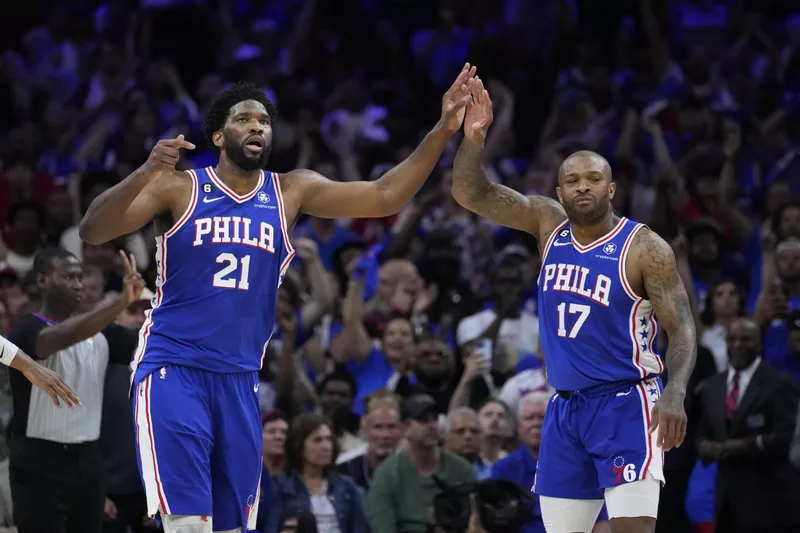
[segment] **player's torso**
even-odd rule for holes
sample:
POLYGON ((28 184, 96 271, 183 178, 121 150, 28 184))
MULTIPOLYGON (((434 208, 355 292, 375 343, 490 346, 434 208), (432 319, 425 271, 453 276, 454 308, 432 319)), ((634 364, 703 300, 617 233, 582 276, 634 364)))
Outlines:
POLYGON ((584 247, 574 241, 568 220, 554 231, 545 246, 542 268, 538 279, 540 337, 546 362, 548 380, 558 390, 581 390, 609 382, 635 380, 661 372, 662 364, 657 352, 657 325, 651 303, 635 294, 626 276, 626 262, 633 238, 642 225, 624 218, 605 236, 584 247))
POLYGON ((294 254, 290 243, 278 176, 270 172, 263 172, 257 186, 248 194, 241 196, 226 187, 210 168, 188 171, 193 180, 192 197, 186 212, 170 230, 157 237, 156 261, 158 270, 157 289, 149 316, 141 331, 140 346, 133 363, 141 376, 167 364, 179 364, 220 372, 250 371, 259 369, 266 344, 273 330, 277 289, 294 254))

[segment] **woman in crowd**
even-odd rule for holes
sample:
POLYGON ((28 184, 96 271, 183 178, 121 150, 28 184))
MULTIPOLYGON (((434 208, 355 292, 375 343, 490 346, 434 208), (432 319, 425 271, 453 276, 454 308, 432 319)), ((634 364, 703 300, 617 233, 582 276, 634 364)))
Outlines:
POLYGON ((289 424, 284 414, 276 409, 262 413, 263 461, 261 479, 261 500, 257 522, 257 529, 262 529, 265 523, 267 505, 264 499, 269 493, 270 482, 273 477, 278 475, 284 470, 285 460, 285 445, 289 424))
POLYGON ((305 413, 294 419, 288 432, 285 457, 286 471, 271 480, 268 495, 263 502, 266 507, 266 523, 263 529, 264 533, 280 533, 280 519, 286 511, 296 509, 310 512, 314 516, 319 533, 367 533, 367 526, 363 510, 361 493, 352 480, 337 473, 333 460, 338 454, 331 424, 326 418, 315 413, 305 413))

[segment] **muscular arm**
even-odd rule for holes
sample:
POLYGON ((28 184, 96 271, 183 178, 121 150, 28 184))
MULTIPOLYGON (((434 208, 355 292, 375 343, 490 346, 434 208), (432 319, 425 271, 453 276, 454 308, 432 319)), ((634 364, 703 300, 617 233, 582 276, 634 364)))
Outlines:
POLYGON ((438 124, 424 139, 412 154, 377 180, 370 182, 365 181, 341 182, 330 180, 311 170, 292 170, 288 175, 301 187, 301 212, 324 218, 378 218, 396 214, 419 190, 436 165, 450 137, 438 124))
POLYGON ((35 345, 35 353, 30 354, 38 359, 44 359, 59 351, 91 337, 98 333, 111 323, 126 307, 127 303, 123 297, 118 298, 101 304, 91 311, 71 317, 64 321, 42 329, 38 334, 35 345))
POLYGON ((160 214, 170 210, 170 200, 177 191, 190 185, 188 174, 175 172, 162 175, 155 180, 140 167, 118 184, 98 196, 89 207, 79 226, 79 234, 82 240, 95 245, 107 242, 117 237, 131 233, 141 228, 160 214))
POLYGON ((637 235, 633 248, 638 251, 638 266, 641 270, 645 297, 651 301, 656 315, 668 336, 668 348, 666 358, 669 380, 667 385, 685 393, 695 363, 697 350, 696 333, 689 297, 679 275, 674 254, 669 244, 647 228, 642 228, 637 235))
POLYGON ((551 230, 567 217, 560 204, 554 200, 543 196, 535 196, 527 197, 508 187, 491 182, 481 163, 482 149, 465 139, 461 143, 454 162, 452 193, 455 200, 465 208, 504 226, 528 232, 538 238, 545 232, 551 230))

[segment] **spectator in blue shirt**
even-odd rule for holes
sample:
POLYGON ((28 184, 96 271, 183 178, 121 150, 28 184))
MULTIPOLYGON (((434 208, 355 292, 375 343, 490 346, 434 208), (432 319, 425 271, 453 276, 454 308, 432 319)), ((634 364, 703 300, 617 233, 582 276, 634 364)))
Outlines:
MULTIPOLYGON (((494 464, 491 471, 490 478, 495 479, 505 479, 516 482, 524 487, 533 488, 544 419, 551 394, 543 391, 534 391, 523 397, 519 402, 517 417, 517 427, 519 439, 521 443, 519 448, 494 464)), ((535 496, 536 505, 533 511, 535 519, 524 526, 519 532, 523 533, 545 533, 545 527, 542 520, 538 496, 535 496)), ((604 509, 600 516, 600 521, 594 528, 593 533, 599 533, 607 531, 606 515, 604 509)))

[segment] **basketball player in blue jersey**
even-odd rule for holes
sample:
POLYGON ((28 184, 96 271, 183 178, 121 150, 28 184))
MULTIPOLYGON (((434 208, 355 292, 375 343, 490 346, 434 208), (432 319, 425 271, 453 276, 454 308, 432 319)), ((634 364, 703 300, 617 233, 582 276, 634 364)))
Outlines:
POLYGON ((557 201, 541 196, 526 197, 506 187, 491 182, 481 164, 481 154, 492 117, 491 100, 480 79, 467 82, 472 96, 464 123, 465 136, 454 163, 453 197, 464 207, 505 226, 528 232, 537 238, 543 263, 539 278, 539 326, 548 379, 558 391, 551 400, 545 420, 534 489, 540 498, 543 519, 548 533, 590 532, 605 500, 613 533, 642 533, 654 531, 663 472, 663 452, 683 443, 686 429, 684 406, 685 389, 696 358, 696 340, 689 300, 677 272, 675 257, 669 245, 645 226, 614 214, 611 204, 615 191, 608 162, 595 152, 583 151, 570 155, 558 171, 557 201), (658 375, 664 370, 655 339, 659 323, 670 339, 667 355, 669 382, 663 393, 658 375))
POLYGON ((96 245, 135 231, 152 221, 156 222, 158 282, 153 306, 140 333, 139 349, 132 363, 132 381, 140 470, 146 491, 149 515, 159 511, 166 533, 238 532, 256 527, 262 439, 259 408, 258 373, 275 321, 277 289, 295 252, 287 236, 300 213, 321 217, 383 217, 396 213, 416 193, 435 166, 450 137, 461 127, 469 94, 466 84, 476 71, 467 64, 443 98, 441 119, 411 156, 374 182, 334 182, 310 170, 296 170, 280 175, 265 170, 272 140, 273 106, 261 90, 250 84, 236 84, 213 101, 203 129, 211 147, 220 153, 217 167, 176 172, 179 150, 195 148, 182 137, 158 142, 144 165, 93 202, 80 225, 81 238, 96 245))

